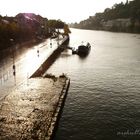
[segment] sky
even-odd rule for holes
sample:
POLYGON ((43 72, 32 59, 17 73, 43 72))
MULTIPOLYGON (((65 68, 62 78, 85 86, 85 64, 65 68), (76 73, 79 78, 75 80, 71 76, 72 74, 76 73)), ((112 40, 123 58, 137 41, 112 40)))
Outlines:
POLYGON ((103 12, 105 8, 111 8, 115 3, 126 2, 126 0, 0 0, 0 15, 5 16, 14 16, 18 14, 19 13, 33 13, 38 14, 49 19, 60 19, 65 22, 68 23, 74 22, 78 22, 82 20, 86 19, 90 16, 92 16, 96 13, 99 12, 103 12))

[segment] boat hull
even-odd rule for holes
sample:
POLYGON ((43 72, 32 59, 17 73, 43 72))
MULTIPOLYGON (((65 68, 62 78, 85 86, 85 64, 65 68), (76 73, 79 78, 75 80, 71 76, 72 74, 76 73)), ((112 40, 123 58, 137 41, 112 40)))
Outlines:
POLYGON ((81 45, 78 47, 77 54, 81 56, 85 56, 88 55, 91 49, 91 47, 89 43, 86 44, 88 45, 81 45))

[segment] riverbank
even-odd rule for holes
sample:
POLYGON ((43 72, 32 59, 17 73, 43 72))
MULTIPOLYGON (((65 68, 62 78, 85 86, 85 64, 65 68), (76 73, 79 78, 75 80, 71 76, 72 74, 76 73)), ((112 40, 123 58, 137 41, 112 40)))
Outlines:
POLYGON ((140 5, 140 1, 138 0, 129 1, 127 0, 127 1, 123 3, 124 2, 114 4, 112 7, 108 8, 105 9, 104 12, 100 12, 95 14, 96 15, 90 16, 88 18, 79 22, 80 23, 74 23, 70 24, 70 28, 71 27, 82 29, 100 30, 110 31, 114 32, 118 32, 135 33, 140 33, 140 16, 139 18, 140 13, 139 9, 140 5))
POLYGON ((130 18, 126 19, 117 19, 105 21, 100 22, 100 24, 98 26, 90 25, 88 20, 84 25, 79 24, 77 25, 71 25, 71 28, 81 29, 92 30, 106 31, 115 32, 130 33, 135 33, 140 34, 140 23, 137 19, 133 24, 130 18))
MULTIPOLYGON (((36 76, 33 76, 25 81, 21 83, 16 83, 15 87, 10 89, 10 93, 7 88, 8 93, 4 98, 1 98, 0 103, 0 139, 6 139, 4 140, 11 139, 11 136, 13 140, 25 139, 31 140, 34 139, 42 140, 44 139, 48 140, 52 139, 53 136, 64 104, 69 87, 70 83, 70 79, 64 75, 60 75, 59 77, 51 76, 53 75, 44 74, 47 69, 48 68, 44 66, 41 70, 40 68, 45 62, 45 65, 50 65, 52 64, 63 49, 63 45, 68 42, 68 38, 64 38, 59 40, 59 44, 57 44, 57 45, 52 43, 51 49, 53 49, 53 51, 45 59, 41 61, 36 69, 37 72, 39 68, 40 73, 36 76), (50 61, 50 56, 53 61, 50 61)), ((6 92, 6 88, 5 91, 6 92)))
POLYGON ((58 44, 58 46, 52 53, 40 66, 31 76, 31 78, 34 77, 42 76, 46 71, 53 63, 54 61, 55 63, 55 61, 61 53, 65 49, 69 42, 69 36, 65 36, 60 44, 58 44))

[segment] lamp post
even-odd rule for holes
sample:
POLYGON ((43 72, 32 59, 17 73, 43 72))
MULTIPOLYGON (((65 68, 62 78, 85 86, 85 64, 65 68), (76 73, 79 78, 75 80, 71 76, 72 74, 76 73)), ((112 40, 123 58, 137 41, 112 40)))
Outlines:
POLYGON ((39 58, 39 49, 37 49, 37 55, 39 58))
POLYGON ((15 84, 16 86, 16 69, 15 62, 15 58, 14 45, 14 39, 10 39, 12 47, 12 51, 13 65, 12 66, 14 79, 15 84))
POLYGON ((58 30, 58 39, 57 44, 59 47, 59 36, 60 32, 59 34, 59 28, 58 30))
POLYGON ((50 48, 52 48, 52 39, 50 37, 50 48))

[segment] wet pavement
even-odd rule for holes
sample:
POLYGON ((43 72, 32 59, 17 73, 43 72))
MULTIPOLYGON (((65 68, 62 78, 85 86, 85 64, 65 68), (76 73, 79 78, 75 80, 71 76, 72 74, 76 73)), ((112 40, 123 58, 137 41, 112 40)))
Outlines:
MULTIPOLYGON (((14 61, 16 69, 16 76, 13 76, 13 61, 12 54, 4 59, 0 61, 0 100, 10 93, 11 89, 15 89, 17 85, 21 85, 24 82, 28 83, 28 79, 38 68, 52 53, 58 46, 58 42, 57 39, 47 39, 47 40, 39 44, 32 47, 30 46, 28 49, 28 45, 27 45, 21 49, 17 49, 19 48, 15 47, 15 54, 14 61)), ((60 43, 62 42, 62 38, 58 38, 60 39, 59 42, 60 43)), ((12 50, 11 53, 13 53, 12 50)))
POLYGON ((47 132, 49 128, 51 121, 51 120, 58 105, 59 99, 63 89, 66 83, 66 78, 64 77, 58 78, 54 77, 56 78, 32 78, 28 80, 28 84, 24 83, 9 92, 11 93, 1 100, 0 105, 0 139, 3 140, 17 140, 21 139, 32 140, 43 140, 47 136, 47 132))
MULTIPOLYGON (((40 76, 35 78, 29 78, 48 58, 59 46, 57 40, 46 40, 46 41, 38 45, 24 51, 19 54, 15 55, 14 62, 11 57, 7 56, 4 60, 0 62, 0 79, 1 83, 0 88, 0 140, 21 140, 19 139, 26 140, 49 140, 52 136, 53 130, 58 116, 61 109, 61 106, 65 97, 69 86, 68 79, 63 75, 60 77, 56 77, 48 74, 43 77, 40 76), (16 76, 13 76, 13 71, 12 69, 13 61, 16 67, 16 76)), ((60 39, 60 45, 62 41, 63 43, 63 39, 60 39)), ((18 52, 19 53, 19 49, 18 52)))

